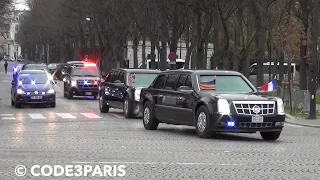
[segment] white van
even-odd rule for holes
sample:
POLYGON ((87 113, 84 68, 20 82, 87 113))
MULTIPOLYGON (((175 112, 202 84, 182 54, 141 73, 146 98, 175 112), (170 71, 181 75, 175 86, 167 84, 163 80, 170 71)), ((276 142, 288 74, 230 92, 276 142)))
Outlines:
MULTIPOLYGON (((176 59, 176 69, 184 69, 185 61, 186 60, 180 59, 176 59)), ((151 59, 147 59, 149 60, 146 60, 146 69, 150 69, 151 65, 151 59)), ((157 59, 155 59, 156 65, 156 69, 160 69, 160 68, 159 60, 157 59)), ((167 69, 169 69, 169 64, 170 60, 168 58, 167 60, 167 69)), ((142 68, 142 64, 141 62, 138 66, 138 68, 142 68)))
MULTIPOLYGON (((294 84, 299 84, 299 77, 300 79, 299 72, 300 67, 299 65, 295 63, 291 63, 291 67, 292 79, 294 84)), ((257 85, 257 63, 253 63, 249 68, 249 80, 255 85, 257 85)), ((268 83, 269 81, 269 74, 270 62, 265 62, 267 63, 263 63, 263 75, 264 83, 268 83)), ((288 78, 287 74, 288 72, 288 63, 284 63, 284 78, 288 78)), ((271 69, 275 65, 274 62, 271 62, 271 69)), ((278 73, 279 66, 279 62, 277 65, 277 71, 278 73)), ((279 74, 277 74, 277 78, 279 81, 279 74)))

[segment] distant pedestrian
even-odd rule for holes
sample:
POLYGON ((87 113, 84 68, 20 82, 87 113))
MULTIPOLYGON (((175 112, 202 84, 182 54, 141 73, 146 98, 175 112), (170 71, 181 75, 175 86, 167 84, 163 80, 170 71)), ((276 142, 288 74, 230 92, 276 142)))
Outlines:
POLYGON ((7 71, 8 63, 6 59, 4 64, 5 70, 6 75, 7 73, 7 71))

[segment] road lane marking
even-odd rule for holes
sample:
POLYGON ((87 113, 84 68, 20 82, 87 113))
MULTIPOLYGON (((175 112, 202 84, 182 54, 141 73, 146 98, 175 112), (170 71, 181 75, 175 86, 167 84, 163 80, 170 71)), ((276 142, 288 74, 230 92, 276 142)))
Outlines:
POLYGON ((13 114, 1 114, 1 119, 4 120, 15 120, 16 119, 13 114))
POLYGON ((82 115, 88 118, 93 119, 97 119, 101 118, 101 117, 93 113, 81 113, 82 115))
POLYGON ((64 119, 74 119, 77 118, 69 113, 56 113, 56 115, 57 115, 64 119))
POLYGON ((37 113, 29 113, 28 115, 33 119, 45 119, 47 118, 42 115, 43 114, 37 113))
POLYGON ((2 82, 6 83, 10 81, 8 80, 2 80, 2 82))
POLYGON ((126 118, 122 115, 112 113, 108 113, 111 115, 119 119, 123 119, 126 118))
POLYGON ((11 114, 1 114, 2 118, 4 115, 5 117, 10 116, 11 117, 15 115, 11 114))
POLYGON ((2 117, 2 120, 15 120, 17 118, 13 117, 2 117))

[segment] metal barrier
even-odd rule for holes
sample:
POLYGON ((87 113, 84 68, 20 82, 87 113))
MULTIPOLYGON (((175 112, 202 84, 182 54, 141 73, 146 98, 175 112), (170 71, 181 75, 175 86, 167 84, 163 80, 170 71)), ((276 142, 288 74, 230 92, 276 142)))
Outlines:
MULTIPOLYGON (((306 113, 308 113, 310 110, 310 92, 307 90, 300 90, 296 88, 292 88, 294 89, 291 89, 291 93, 292 107, 295 112, 306 113)), ((290 101, 289 92, 287 89, 283 89, 281 86, 281 96, 279 97, 283 98, 285 108, 290 108, 290 101)))

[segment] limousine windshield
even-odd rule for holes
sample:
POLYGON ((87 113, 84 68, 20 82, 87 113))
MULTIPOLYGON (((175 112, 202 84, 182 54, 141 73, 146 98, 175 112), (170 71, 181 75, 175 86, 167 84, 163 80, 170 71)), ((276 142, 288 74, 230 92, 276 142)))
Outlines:
POLYGON ((199 78, 199 83, 200 91, 206 91, 213 92, 216 94, 222 94, 229 93, 233 94, 238 93, 249 93, 254 91, 250 85, 240 76, 232 75, 218 75, 220 76, 214 75, 201 75, 199 78))

